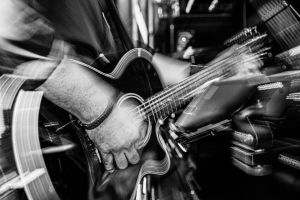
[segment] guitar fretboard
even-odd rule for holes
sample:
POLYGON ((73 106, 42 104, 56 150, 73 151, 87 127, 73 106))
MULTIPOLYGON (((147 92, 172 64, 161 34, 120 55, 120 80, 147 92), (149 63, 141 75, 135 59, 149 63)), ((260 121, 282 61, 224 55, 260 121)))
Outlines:
POLYGON ((174 113, 183 106, 187 104, 194 96, 200 92, 199 87, 205 83, 215 78, 228 75, 230 70, 230 65, 226 64, 224 59, 218 63, 204 69, 183 81, 168 88, 147 99, 140 107, 140 113, 143 113, 143 118, 145 119, 151 117, 155 121, 158 119, 163 119, 168 116, 172 113, 174 113))

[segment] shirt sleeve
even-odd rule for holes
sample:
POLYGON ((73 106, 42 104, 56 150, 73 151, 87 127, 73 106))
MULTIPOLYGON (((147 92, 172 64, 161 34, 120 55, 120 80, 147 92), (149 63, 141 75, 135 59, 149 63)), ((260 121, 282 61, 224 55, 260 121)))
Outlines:
POLYGON ((52 44, 54 40, 54 31, 46 19, 41 16, 33 9, 20 0, 1 0, 0 3, 0 65, 5 67, 12 68, 20 64, 29 60, 35 59, 35 56, 31 56, 29 55, 44 56, 48 55, 51 49, 52 44))

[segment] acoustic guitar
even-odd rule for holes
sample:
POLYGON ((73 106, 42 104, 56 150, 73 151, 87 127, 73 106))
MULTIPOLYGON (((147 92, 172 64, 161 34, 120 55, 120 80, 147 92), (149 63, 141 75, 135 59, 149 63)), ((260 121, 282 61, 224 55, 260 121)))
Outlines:
MULTIPOLYGON (((9 120, 1 119, 2 127, 12 127, 1 129, 1 150, 5 155, 1 159, 0 199, 10 199, 9 194, 15 195, 17 189, 23 188, 28 199, 60 199, 88 198, 93 198, 93 189, 101 190, 112 176, 104 172, 98 150, 82 128, 77 124, 77 119, 67 114, 59 117, 53 113, 58 110, 58 114, 66 112, 54 107, 44 109, 44 106, 40 107, 42 99, 42 92, 20 90, 25 79, 4 74, 1 78, 1 112, 10 111, 9 120), (4 151, 4 131, 11 142, 7 142, 10 154, 4 151), (19 84, 11 89, 6 79, 14 80, 19 84), (74 176, 82 184, 76 184, 65 180, 74 180, 74 176), (73 169, 64 167, 75 166, 73 169), (12 161, 6 161, 8 156, 12 161)), ((160 128, 166 118, 186 105, 194 97, 198 94, 205 91, 208 82, 217 79, 230 77, 234 75, 234 70, 241 60, 239 57, 241 52, 246 53, 250 49, 252 53, 248 61, 256 60, 267 54, 265 49, 261 49, 261 45, 257 45, 266 37, 262 35, 248 41, 233 54, 228 55, 179 83, 169 87, 144 100, 141 96, 135 93, 127 93, 118 100, 116 106, 121 106, 125 101, 132 100, 141 103, 131 112, 136 112, 144 120, 148 121, 149 125, 155 124, 155 137, 164 155, 161 160, 148 159, 141 163, 137 176, 136 182, 130 199, 140 199, 147 186, 144 176, 153 174, 160 175, 167 173, 170 167, 170 158, 160 128)), ((132 62, 143 60, 150 62, 152 58, 150 53, 142 49, 133 49, 124 54, 116 66, 113 72, 106 74, 100 71, 96 71, 109 79, 118 79, 125 72, 132 62)), ((70 60, 93 70, 90 66, 76 60, 70 60)), ((144 140, 145 145, 150 139, 151 133, 150 130, 144 140)))

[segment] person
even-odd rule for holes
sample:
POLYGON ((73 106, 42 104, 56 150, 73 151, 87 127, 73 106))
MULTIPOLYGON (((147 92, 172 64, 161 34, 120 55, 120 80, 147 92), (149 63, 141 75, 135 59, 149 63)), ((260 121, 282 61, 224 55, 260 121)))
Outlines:
MULTIPOLYGON (((116 102, 121 92, 93 71, 85 67, 81 63, 88 64, 95 68, 108 62, 115 63, 126 49, 132 48, 128 42, 129 38, 123 29, 117 12, 112 1, 107 0, 0 0, 0 62, 4 70, 11 70, 15 74, 38 79, 47 79, 36 89, 44 92, 44 96, 54 103, 77 117, 83 124, 92 125, 87 132, 89 136, 95 143, 101 154, 106 170, 113 172, 116 168, 125 169, 129 164, 135 164, 139 162, 140 158, 139 150, 142 148, 144 139, 148 128, 146 123, 130 111, 137 105, 133 102, 127 102, 121 107, 112 106, 112 102, 116 102), (111 110, 107 118, 100 124, 95 123, 107 110, 111 110)), ((190 74, 189 63, 180 62, 178 67, 175 61, 162 55, 156 54, 153 58, 153 63, 165 81, 165 85, 173 84, 182 80, 190 74), (164 67, 159 67, 161 60, 165 61, 164 67)))
MULTIPOLYGON (((121 92, 91 70, 84 67, 80 63, 92 64, 102 55, 110 62, 115 62, 128 47, 124 42, 124 36, 118 32, 116 12, 112 9, 105 9, 106 6, 113 6, 112 1, 95 0, 0 0, 0 61, 3 71, 10 69, 15 74, 31 78, 46 80, 36 89, 44 92, 44 96, 52 102, 74 115, 84 124, 92 124, 111 106, 111 102, 116 102, 121 92)), ((105 120, 100 124, 87 130, 88 135, 95 143, 102 157, 106 170, 113 172, 116 168, 125 169, 129 164, 137 164, 140 159, 139 151, 148 128, 146 123, 130 111, 136 106, 133 102, 128 102, 120 107, 114 107, 105 120)), ((186 65, 174 77, 182 76, 188 73, 186 65)), ((171 78, 169 84, 175 81, 171 78)))

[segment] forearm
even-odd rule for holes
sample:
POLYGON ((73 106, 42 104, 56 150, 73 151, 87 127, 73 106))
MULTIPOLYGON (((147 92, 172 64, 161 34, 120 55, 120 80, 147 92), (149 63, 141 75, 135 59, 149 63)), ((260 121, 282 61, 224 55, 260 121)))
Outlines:
POLYGON ((183 61, 178 60, 159 53, 155 53, 153 56, 152 63, 158 73, 160 78, 162 82, 165 86, 175 84, 183 80, 189 76, 190 72, 190 63, 183 61))
POLYGON ((108 103, 112 101, 117 92, 115 89, 103 80, 93 72, 75 63, 71 62, 64 58, 61 63, 55 69, 47 80, 36 90, 44 91, 44 96, 52 102, 74 115, 80 120, 85 123, 91 122, 101 115, 105 109, 108 103))

